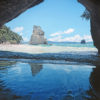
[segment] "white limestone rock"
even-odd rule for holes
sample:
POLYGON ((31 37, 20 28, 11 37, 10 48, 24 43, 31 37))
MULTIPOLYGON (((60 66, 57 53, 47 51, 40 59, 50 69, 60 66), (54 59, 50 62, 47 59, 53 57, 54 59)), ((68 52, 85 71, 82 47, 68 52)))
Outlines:
POLYGON ((47 41, 45 37, 44 36, 44 32, 41 28, 40 26, 34 26, 33 33, 30 40, 30 44, 36 45, 41 44, 47 44, 47 41))

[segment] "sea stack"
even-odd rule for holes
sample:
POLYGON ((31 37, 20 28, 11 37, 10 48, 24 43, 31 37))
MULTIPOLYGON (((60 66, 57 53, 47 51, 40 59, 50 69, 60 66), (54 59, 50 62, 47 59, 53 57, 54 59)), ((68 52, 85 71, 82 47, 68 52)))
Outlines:
POLYGON ((36 26, 36 24, 33 28, 33 32, 30 40, 30 44, 34 45, 43 44, 47 44, 47 41, 45 37, 44 36, 44 32, 41 28, 40 26, 36 26))
POLYGON ((83 38, 83 40, 81 40, 81 44, 86 44, 86 42, 83 38))

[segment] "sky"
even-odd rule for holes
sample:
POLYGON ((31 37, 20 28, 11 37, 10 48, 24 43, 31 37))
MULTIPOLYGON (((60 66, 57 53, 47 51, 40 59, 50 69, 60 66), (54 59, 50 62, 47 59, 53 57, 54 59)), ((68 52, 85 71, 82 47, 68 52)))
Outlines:
POLYGON ((84 39, 88 42, 90 42, 92 41, 90 33, 90 21, 86 21, 86 20, 81 18, 80 16, 81 16, 85 9, 81 4, 76 1, 78 0, 45 0, 44 2, 36 6, 29 9, 20 15, 16 18, 6 24, 9 27, 15 32, 16 32, 22 36, 24 41, 29 41, 33 31, 33 26, 36 25, 41 26, 41 27, 45 33, 45 37, 46 37, 48 41, 61 42, 79 42, 83 39, 84 39))

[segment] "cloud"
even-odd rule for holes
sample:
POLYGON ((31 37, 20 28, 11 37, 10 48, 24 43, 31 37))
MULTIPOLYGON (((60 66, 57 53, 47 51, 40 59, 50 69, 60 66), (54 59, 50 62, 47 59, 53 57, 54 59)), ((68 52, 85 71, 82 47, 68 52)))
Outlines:
POLYGON ((78 34, 75 35, 70 37, 61 38, 63 37, 61 36, 59 36, 48 39, 48 41, 59 42, 79 42, 83 39, 85 39, 87 43, 88 42, 92 42, 92 40, 91 35, 87 35, 81 36, 78 34))
POLYGON ((57 36, 62 34, 62 32, 57 32, 50 35, 51 36, 57 36))
POLYGON ((24 28, 22 25, 21 27, 17 27, 12 30, 15 32, 21 32, 25 29, 24 28))
POLYGON ((65 34, 69 34, 75 31, 74 30, 73 28, 69 28, 68 30, 57 32, 50 35, 51 36, 53 36, 51 37, 61 35, 65 34))
POLYGON ((71 28, 63 32, 66 34, 69 34, 75 31, 73 30, 75 29, 71 28))

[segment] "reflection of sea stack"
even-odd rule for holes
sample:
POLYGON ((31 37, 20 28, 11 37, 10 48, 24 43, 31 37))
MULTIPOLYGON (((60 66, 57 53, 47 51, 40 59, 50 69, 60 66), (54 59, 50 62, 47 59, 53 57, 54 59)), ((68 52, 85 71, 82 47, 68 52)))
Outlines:
POLYGON ((40 26, 34 26, 33 34, 32 35, 30 40, 30 44, 36 45, 39 44, 47 44, 47 41, 45 37, 44 36, 44 32, 41 28, 40 26))
POLYGON ((33 76, 40 72, 42 69, 42 64, 38 64, 30 63, 30 65, 32 73, 33 76))

